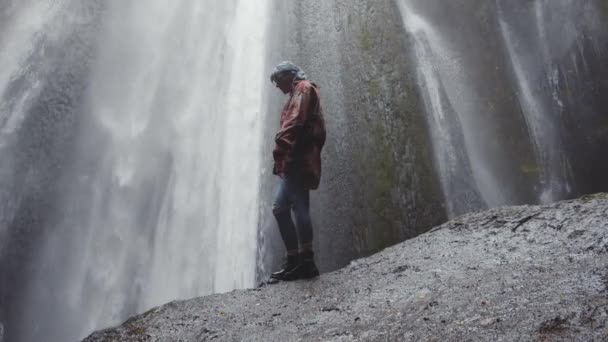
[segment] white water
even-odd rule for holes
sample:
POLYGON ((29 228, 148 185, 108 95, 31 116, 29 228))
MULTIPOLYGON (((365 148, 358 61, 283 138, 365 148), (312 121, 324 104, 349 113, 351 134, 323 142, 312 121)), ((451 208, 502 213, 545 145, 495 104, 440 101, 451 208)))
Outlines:
MULTIPOLYGON (((587 18, 580 14, 592 12, 589 1, 584 3, 573 0, 496 1, 499 35, 495 38, 492 33, 472 31, 484 25, 471 25, 465 20, 491 20, 492 16, 472 18, 464 6, 445 6, 440 1, 400 0, 398 3, 405 28, 412 38, 419 85, 425 104, 435 158, 449 215, 453 216, 478 208, 479 203, 467 203, 468 199, 477 195, 484 206, 492 207, 514 203, 514 199, 518 198, 510 181, 499 165, 505 165, 505 158, 509 158, 508 144, 492 134, 502 129, 488 117, 511 114, 515 123, 521 110, 525 121, 537 164, 532 171, 538 171, 538 183, 530 185, 539 202, 546 203, 562 199, 572 192, 571 180, 572 170, 560 132, 565 112, 565 103, 560 66, 557 61, 565 57, 582 38, 587 18), (485 39, 502 39, 508 63, 503 82, 510 84, 521 106, 494 113, 486 104, 493 100, 481 97, 482 90, 495 88, 495 79, 474 76, 478 66, 465 62, 479 54, 488 54, 477 43, 485 39), (463 193, 468 187, 473 195, 463 197, 463 193), (485 148, 492 145, 497 148, 485 148)), ((497 60, 495 65, 480 66, 503 72, 497 60)), ((515 172, 513 179, 523 178, 515 172)), ((520 173, 529 171, 515 170, 520 173)))
POLYGON ((63 30, 63 26, 55 24, 57 14, 63 3, 58 2, 32 2, 21 8, 9 8, 15 13, 13 17, 8 19, 9 23, 3 23, 0 35, 0 153, 1 157, 0 166, 0 215, 0 252, 5 248, 7 222, 12 219, 19 201, 14 191, 10 191, 14 182, 12 166, 16 157, 10 147, 10 143, 23 121, 25 114, 29 108, 29 101, 38 95, 40 82, 36 77, 32 66, 27 64, 27 59, 33 52, 35 45, 40 38, 37 33, 44 32, 52 23, 58 36, 63 30), (10 99, 12 103, 8 103, 1 97, 8 89, 11 80, 21 75, 30 73, 33 77, 28 79, 27 90, 10 99))
MULTIPOLYGON (((268 1, 182 0, 113 1, 105 2, 97 51, 92 65, 87 102, 81 114, 86 116, 80 136, 79 160, 64 180, 69 184, 55 225, 44 239, 34 262, 37 267, 29 280, 21 320, 22 341, 66 341, 81 338, 96 329, 119 323, 130 315, 169 301, 253 286, 255 280, 257 225, 263 92, 266 82, 265 55, 268 1)), ((27 52, 33 34, 46 29, 41 18, 51 17, 53 12, 37 3, 23 14, 10 37, 16 45, 15 55, 0 57, 10 62, 1 66, 0 82, 8 78, 4 73, 17 73, 24 67, 18 62, 27 52)))
POLYGON ((499 181, 491 170, 490 161, 481 150, 477 133, 481 128, 472 115, 477 112, 478 95, 467 85, 471 83, 457 53, 451 51, 449 45, 435 28, 423 17, 418 14, 408 1, 403 0, 398 3, 406 30, 413 36, 418 74, 418 81, 425 103, 429 125, 433 143, 433 149, 449 216, 453 217, 477 208, 479 199, 475 200, 474 196, 480 196, 485 205, 496 206, 507 202, 506 193, 501 190, 499 181), (467 190, 471 194, 464 194, 467 190))
MULTIPOLYGON (((551 58, 553 53, 550 48, 551 38, 547 34, 547 25, 544 12, 548 10, 549 6, 553 6, 552 14, 557 17, 566 13, 566 17, 576 12, 571 9, 575 2, 568 0, 560 0, 549 3, 537 0, 533 5, 534 21, 533 33, 529 30, 521 31, 519 37, 508 22, 509 17, 504 14, 498 1, 500 27, 517 82, 518 96, 539 163, 541 174, 539 197, 540 203, 549 203, 558 200, 571 190, 568 177, 570 172, 569 162, 563 153, 564 149, 556 125, 560 120, 564 105, 558 94, 559 80, 559 71, 551 58), (521 40, 531 40, 529 45, 521 40), (563 10, 564 4, 568 7, 563 10), (544 88, 549 88, 548 93, 544 88)), ((577 36, 573 32, 574 23, 570 20, 564 20, 556 24, 562 28, 559 33, 560 45, 568 46, 575 42, 577 36)))

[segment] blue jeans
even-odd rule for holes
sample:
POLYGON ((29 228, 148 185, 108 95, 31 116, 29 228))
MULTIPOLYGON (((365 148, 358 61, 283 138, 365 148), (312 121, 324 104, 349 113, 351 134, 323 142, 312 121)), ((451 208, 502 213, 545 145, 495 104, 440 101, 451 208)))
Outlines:
POLYGON ((301 251, 312 251, 312 243, 313 235, 310 211, 309 189, 303 185, 301 181, 295 176, 286 175, 281 181, 273 203, 273 213, 277 221, 280 232, 288 254, 294 254, 298 252, 298 245, 301 251), (295 226, 294 224, 291 213, 292 209, 295 217, 295 226))

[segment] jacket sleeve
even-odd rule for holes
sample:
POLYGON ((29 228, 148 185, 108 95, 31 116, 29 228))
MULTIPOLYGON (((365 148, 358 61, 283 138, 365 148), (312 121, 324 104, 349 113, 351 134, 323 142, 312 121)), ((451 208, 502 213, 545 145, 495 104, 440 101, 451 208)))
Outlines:
POLYGON ((276 146, 273 152, 275 159, 280 159, 288 161, 294 147, 302 135, 304 125, 307 119, 307 113, 309 112, 311 92, 310 87, 304 87, 303 89, 296 91, 291 99, 283 122, 280 129, 275 137, 276 146))

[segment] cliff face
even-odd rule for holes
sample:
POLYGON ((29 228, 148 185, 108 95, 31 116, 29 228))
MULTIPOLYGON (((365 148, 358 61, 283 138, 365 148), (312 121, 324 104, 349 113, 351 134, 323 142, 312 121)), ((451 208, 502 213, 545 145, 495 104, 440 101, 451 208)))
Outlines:
POLYGON ((119 327, 95 333, 84 340, 88 342, 113 341, 202 341, 211 340, 234 341, 393 341, 528 340, 532 339, 557 341, 604 340, 608 335, 608 272, 605 266, 608 261, 608 194, 600 194, 551 205, 507 207, 462 216, 413 239, 387 249, 371 257, 354 261, 344 268, 311 281, 299 281, 171 303, 130 319, 119 327))
MULTIPOLYGON (((290 59, 300 64, 321 87, 329 134, 324 154, 324 175, 320 189, 312 196, 312 210, 315 229, 315 248, 321 269, 325 271, 337 269, 353 258, 368 255, 383 248, 426 231, 451 217, 475 210, 504 205, 546 203, 608 189, 604 174, 608 169, 600 151, 608 146, 605 115, 608 69, 602 61, 608 55, 605 1, 452 1, 387 0, 319 1, 305 2, 285 1, 276 3, 272 15, 268 70, 279 60, 290 59)), ((277 92, 269 90, 264 162, 268 167, 263 178, 262 194, 259 274, 263 276, 278 262, 282 245, 269 209, 276 181, 270 174, 272 138, 278 124, 278 112, 284 100, 277 92)))
MULTIPOLYGON (((279 60, 290 59, 300 64, 314 81, 320 85, 329 136, 323 155, 323 176, 320 190, 313 193, 311 201, 315 233, 315 248, 322 271, 333 270, 345 265, 351 259, 372 253, 397 242, 415 236, 444 221, 447 217, 442 202, 438 179, 433 167, 432 154, 421 102, 406 47, 407 39, 395 1, 315 1, 305 2, 280 2, 271 15, 274 19, 270 31, 274 38, 269 50, 269 69, 279 60)), ((282 247, 269 206, 276 183, 267 170, 263 192, 261 227, 263 239, 260 246, 261 270, 262 275, 277 262, 277 257, 268 255, 268 251, 280 251, 282 247)), ((266 135, 265 165, 271 165, 270 150, 274 133, 278 124, 278 112, 284 100, 277 92, 271 92, 266 135)))

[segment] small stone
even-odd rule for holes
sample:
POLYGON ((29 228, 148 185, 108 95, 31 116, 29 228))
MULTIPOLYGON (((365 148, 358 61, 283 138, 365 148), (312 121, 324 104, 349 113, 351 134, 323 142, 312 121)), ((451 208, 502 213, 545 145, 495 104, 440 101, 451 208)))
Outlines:
POLYGON ((403 272, 409 269, 410 267, 407 265, 402 265, 392 270, 392 274, 393 272, 394 274, 403 272))
POLYGON ((337 328, 333 328, 325 331, 325 335, 336 335, 334 334, 338 333, 339 329, 337 328))
POLYGON ((496 321, 496 319, 492 317, 491 318, 487 318, 481 321, 480 324, 482 326, 488 326, 495 323, 496 321))

